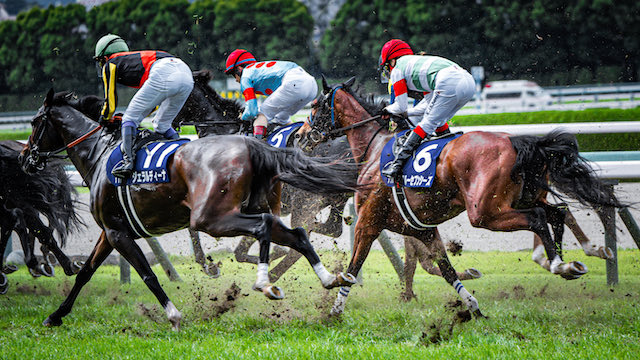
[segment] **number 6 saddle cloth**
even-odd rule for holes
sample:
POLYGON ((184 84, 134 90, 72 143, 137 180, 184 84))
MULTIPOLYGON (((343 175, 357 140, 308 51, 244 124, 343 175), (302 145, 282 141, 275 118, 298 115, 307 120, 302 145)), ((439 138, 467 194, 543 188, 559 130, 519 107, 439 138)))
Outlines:
MULTIPOLYGON (((435 176, 436 162, 439 155, 446 145, 451 141, 461 136, 463 132, 459 132, 424 142, 418 146, 413 155, 406 163, 403 167, 401 185, 405 187, 424 188, 428 188, 432 186, 435 176)), ((384 147, 380 157, 380 170, 384 169, 385 165, 394 160, 394 145, 397 140, 404 141, 405 137, 403 136, 407 130, 396 134, 384 147)), ((387 186, 394 187, 395 185, 393 180, 381 175, 382 178, 387 186)))

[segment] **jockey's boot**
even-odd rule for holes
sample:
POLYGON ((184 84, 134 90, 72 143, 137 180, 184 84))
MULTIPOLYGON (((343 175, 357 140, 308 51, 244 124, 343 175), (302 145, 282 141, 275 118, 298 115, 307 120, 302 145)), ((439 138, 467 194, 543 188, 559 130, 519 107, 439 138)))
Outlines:
MULTIPOLYGON (((423 139, 419 134, 414 131, 410 131, 410 133, 403 144, 399 152, 397 153, 395 158, 392 162, 388 163, 382 171, 382 174, 387 177, 394 180, 395 182, 399 182, 402 174, 402 170, 406 162, 411 156, 414 150, 419 146, 423 139)), ((425 139, 428 139, 429 135, 426 135, 425 139)))
POLYGON ((174 128, 169 128, 168 130, 161 134, 162 135, 167 139, 170 140, 177 140, 181 138, 174 128))
POLYGON ((116 177, 125 179, 131 176, 133 169, 134 165, 133 142, 135 138, 136 132, 136 128, 128 126, 124 126, 122 129, 122 141, 121 148, 123 155, 123 159, 121 163, 116 167, 112 170, 112 174, 116 177))
POLYGON ((441 131, 436 131, 435 135, 438 137, 446 135, 451 133, 450 129, 448 128, 445 129, 441 131))

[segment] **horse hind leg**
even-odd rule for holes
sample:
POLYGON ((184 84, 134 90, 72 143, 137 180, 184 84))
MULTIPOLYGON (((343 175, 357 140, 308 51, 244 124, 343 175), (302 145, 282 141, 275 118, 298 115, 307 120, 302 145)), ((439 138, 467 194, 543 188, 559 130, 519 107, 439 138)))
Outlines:
POLYGON ((278 287, 272 285, 269 281, 268 268, 269 264, 269 254, 272 232, 272 220, 274 217, 270 213, 254 214, 246 214, 235 212, 219 217, 215 219, 211 219, 206 216, 198 216, 199 212, 192 211, 192 227, 197 230, 205 232, 212 236, 228 236, 249 235, 258 239, 259 245, 259 256, 257 278, 253 286, 254 290, 263 292, 264 295, 271 299, 276 300, 284 298, 284 292, 278 287))
POLYGON ((575 218, 569 209, 566 214, 565 220, 565 224, 572 232, 580 244, 582 248, 587 256, 593 256, 601 258, 606 260, 613 259, 614 255, 612 250, 608 247, 604 246, 599 246, 592 244, 590 240, 586 235, 578 224, 575 218))

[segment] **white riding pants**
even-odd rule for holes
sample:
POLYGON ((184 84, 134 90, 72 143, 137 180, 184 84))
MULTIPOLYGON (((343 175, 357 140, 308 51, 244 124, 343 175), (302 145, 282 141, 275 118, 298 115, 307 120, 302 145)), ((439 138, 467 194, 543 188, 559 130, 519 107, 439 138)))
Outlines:
POLYGON ((314 78, 303 69, 299 67, 287 71, 282 80, 281 84, 262 104, 259 112, 264 115, 269 123, 274 123, 280 125, 288 124, 290 116, 296 113, 317 96, 317 84, 314 78))
POLYGON ((153 120, 154 130, 159 133, 164 133, 170 128, 172 122, 179 112, 189 96, 194 86, 193 76, 190 67, 178 58, 163 58, 155 62, 152 66, 147 80, 132 98, 123 116, 123 123, 132 120, 138 127, 143 119, 151 113, 156 106, 160 106, 153 120))
POLYGON ((435 80, 435 88, 433 92, 427 96, 414 107, 408 111, 411 121, 422 115, 417 125, 421 127, 426 134, 431 134, 439 127, 443 125, 454 116, 456 112, 460 109, 473 97, 475 90, 475 83, 473 77, 465 70, 456 66, 451 66, 439 71, 435 80))

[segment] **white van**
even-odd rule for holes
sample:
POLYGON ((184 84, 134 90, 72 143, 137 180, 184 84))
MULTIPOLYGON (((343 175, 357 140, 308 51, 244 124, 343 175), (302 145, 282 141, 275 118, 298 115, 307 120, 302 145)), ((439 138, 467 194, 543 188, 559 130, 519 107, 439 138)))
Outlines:
POLYGON ((543 109, 553 103, 552 97, 534 82, 525 80, 510 80, 508 81, 493 81, 486 84, 481 95, 483 107, 488 110, 507 110, 511 109, 516 110, 522 110, 543 109))

